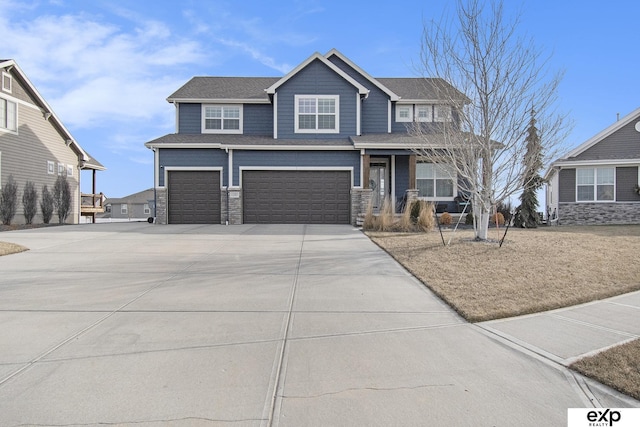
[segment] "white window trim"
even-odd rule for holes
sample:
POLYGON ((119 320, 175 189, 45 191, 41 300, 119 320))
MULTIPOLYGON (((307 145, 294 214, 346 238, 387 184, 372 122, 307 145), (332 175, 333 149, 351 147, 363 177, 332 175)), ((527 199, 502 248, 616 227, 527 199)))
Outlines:
POLYGON ((310 94, 306 95, 294 95, 294 133, 329 133, 334 134, 340 132, 340 95, 323 95, 310 94), (316 101, 316 129, 299 129, 299 117, 298 100, 301 98, 314 98, 316 101), (318 122, 317 117, 319 114, 317 111, 317 103, 318 99, 334 99, 335 103, 335 129, 318 129, 318 122))
POLYGON ((204 135, 204 133, 215 134, 243 134, 243 104, 202 104, 201 119, 201 131, 204 135), (222 126, 224 126, 224 109, 232 107, 233 108, 239 108, 239 129, 206 129, 206 107, 220 107, 223 109, 222 126))
POLYGON ((123 215, 128 214, 128 206, 125 202, 124 204, 121 204, 121 212, 119 212, 123 215))
POLYGON ((65 165, 61 163, 58 163, 58 175, 63 175, 65 172, 65 165))
POLYGON ((73 177, 73 173, 74 169, 73 165, 67 165, 67 177, 73 177))
MULTIPOLYGON (((614 203, 617 201, 616 198, 617 187, 616 183, 617 179, 617 168, 614 166, 603 166, 597 167, 588 167, 576 168, 575 187, 575 199, 576 203, 614 203), (613 169, 613 198, 609 200, 599 200, 597 197, 598 193, 597 191, 598 185, 597 181, 598 169, 613 169), (578 170, 593 170, 594 174, 593 179, 594 184, 589 185, 593 187, 593 200, 578 200, 578 170)), ((610 183, 605 185, 611 185, 610 183)))
POLYGON ((143 212, 145 215, 149 215, 151 213, 150 206, 149 204, 144 204, 143 207, 143 212))
POLYGON ((413 104, 407 105, 409 104, 396 104, 395 115, 396 122, 412 122, 413 120, 413 104), (405 109, 408 108, 409 110, 409 116, 410 117, 406 118, 400 116, 400 111, 401 109, 405 109))
POLYGON ((47 173, 50 175, 55 175, 55 162, 51 161, 47 161, 47 173))
POLYGON ((18 123, 19 119, 18 114, 19 114, 18 103, 14 100, 3 97, 0 97, 0 102, 6 102, 5 113, 5 123, 0 123, 0 132, 7 132, 15 134, 19 133, 18 132, 18 123), (15 130, 4 126, 8 117, 9 103, 14 105, 14 122, 15 130))
POLYGON ((12 86, 13 80, 12 75, 9 74, 5 72, 2 72, 2 90, 8 93, 12 93, 12 86), (5 78, 9 78, 8 79, 9 84, 8 87, 5 87, 5 78))
MULTIPOLYGON (((418 179, 430 179, 434 181, 434 197, 427 197, 423 196, 417 197, 421 200, 430 201, 454 201, 458 194, 457 175, 453 177, 450 177, 452 181, 453 187, 453 194, 449 197, 445 197, 435 196, 436 190, 436 185, 435 180, 438 178, 418 178, 417 173, 416 169, 416 179, 415 188, 418 188, 417 183, 418 179)), ((416 166, 422 163, 433 163, 431 162, 418 162, 416 166)))
POLYGON ((433 122, 434 116, 433 105, 429 104, 416 104, 415 109, 415 120, 418 122, 433 122), (426 108, 429 112, 429 114, 427 118, 421 118, 418 113, 421 108, 426 108))

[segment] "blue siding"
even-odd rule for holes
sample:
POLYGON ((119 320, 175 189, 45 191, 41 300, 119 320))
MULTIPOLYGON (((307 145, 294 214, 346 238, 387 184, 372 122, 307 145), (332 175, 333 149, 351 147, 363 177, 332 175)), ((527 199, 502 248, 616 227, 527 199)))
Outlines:
POLYGON ((287 139, 319 139, 344 138, 356 134, 356 115, 357 89, 324 64, 318 60, 314 60, 285 83, 277 90, 278 126, 278 138, 287 139), (321 133, 317 134, 309 133, 295 133, 295 95, 303 95, 305 94, 332 95, 340 95, 340 133, 321 133))
POLYGON ((415 188, 415 183, 410 186, 409 183, 409 156, 395 156, 395 185, 396 203, 404 197, 407 189, 415 188))
POLYGON ((259 104, 243 104, 243 134, 250 135, 258 135, 273 136, 273 107, 271 104, 267 105, 259 104))
POLYGON ((329 60, 344 71, 351 77, 370 90, 369 96, 362 101, 361 120, 361 130, 363 134, 370 133, 384 133, 388 132, 388 104, 389 96, 382 91, 370 81, 334 54, 329 60))
POLYGON ((178 133, 187 134, 201 134, 201 104, 181 103, 177 105, 179 110, 178 129, 178 133))
POLYGON ((252 151, 240 151, 238 150, 233 152, 233 185, 238 187, 240 175, 240 167, 250 166, 257 167, 352 167, 354 172, 354 186, 360 186, 360 151, 260 151, 256 150, 252 151))
POLYGON ((167 167, 223 167, 223 175, 221 185, 226 186, 228 181, 227 174, 228 156, 224 150, 216 149, 194 148, 187 148, 173 149, 163 148, 159 150, 159 185, 164 187, 164 172, 167 167))

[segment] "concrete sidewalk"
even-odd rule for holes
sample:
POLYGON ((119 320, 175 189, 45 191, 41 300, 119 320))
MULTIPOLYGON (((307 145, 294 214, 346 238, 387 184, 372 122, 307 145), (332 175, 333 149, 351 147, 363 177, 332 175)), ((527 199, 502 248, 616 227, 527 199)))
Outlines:
MULTIPOLYGON (((567 408, 596 406, 619 407, 638 406, 637 402, 574 374, 545 354, 521 347, 519 338, 534 340, 538 325, 526 326, 526 318, 476 325, 466 323, 364 235, 350 226, 163 226, 144 224, 103 224, 57 227, 0 234, 0 240, 23 244, 32 250, 0 259, 0 425, 98 425, 193 426, 226 425, 244 426, 367 425, 566 425, 567 408)), ((534 346, 554 354, 540 342, 534 346)))

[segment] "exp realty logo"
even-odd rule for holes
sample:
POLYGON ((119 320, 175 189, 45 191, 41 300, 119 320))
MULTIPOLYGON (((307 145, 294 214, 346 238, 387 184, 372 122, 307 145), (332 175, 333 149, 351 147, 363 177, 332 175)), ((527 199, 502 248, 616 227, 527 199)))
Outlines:
POLYGON ((640 408, 570 408, 568 411, 568 427, 636 427, 640 426, 640 408))

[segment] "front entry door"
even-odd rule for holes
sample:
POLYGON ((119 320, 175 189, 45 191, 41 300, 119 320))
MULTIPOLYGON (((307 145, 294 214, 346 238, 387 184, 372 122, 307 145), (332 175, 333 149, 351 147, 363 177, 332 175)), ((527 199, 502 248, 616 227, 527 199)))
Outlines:
POLYGON ((369 187, 372 191, 372 204, 374 211, 378 212, 381 208, 385 198, 390 194, 390 190, 388 174, 388 161, 385 159, 371 159, 370 164, 370 176, 369 187))

